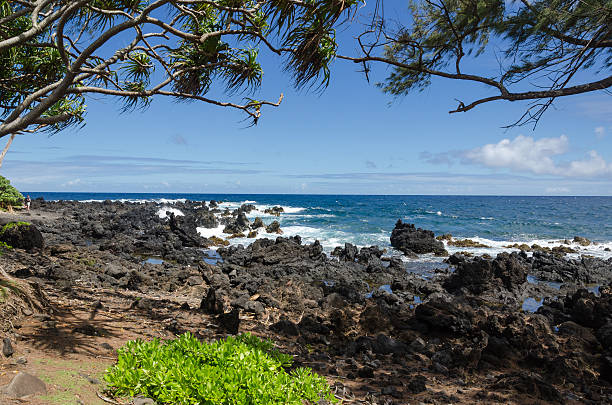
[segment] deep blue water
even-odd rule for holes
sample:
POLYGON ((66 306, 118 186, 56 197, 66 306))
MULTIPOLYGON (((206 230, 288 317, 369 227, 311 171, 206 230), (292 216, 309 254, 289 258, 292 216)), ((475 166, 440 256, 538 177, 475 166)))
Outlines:
POLYGON ((246 201, 262 206, 282 205, 288 209, 279 219, 286 234, 299 234, 307 239, 319 239, 326 247, 351 242, 360 245, 376 244, 388 247, 390 234, 398 218, 439 234, 448 233, 460 238, 479 238, 492 242, 521 242, 529 242, 547 240, 572 239, 576 234, 607 245, 612 241, 612 197, 543 197, 491 196, 394 196, 332 195, 263 195, 241 194, 157 194, 29 192, 32 199, 41 196, 49 200, 61 199, 78 200, 103 200, 107 199, 152 200, 164 199, 215 200, 229 202, 225 205, 232 208, 246 201))

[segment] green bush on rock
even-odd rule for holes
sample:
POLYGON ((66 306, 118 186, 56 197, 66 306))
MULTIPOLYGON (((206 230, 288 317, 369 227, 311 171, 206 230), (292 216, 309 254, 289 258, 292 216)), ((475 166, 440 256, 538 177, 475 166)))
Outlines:
POLYGON ((324 378, 305 368, 298 368, 288 372, 284 370, 292 364, 292 357, 277 351, 271 341, 265 341, 247 333, 211 343, 201 342, 189 333, 163 343, 158 340, 148 341, 131 341, 119 350, 117 364, 108 370, 105 376, 111 394, 118 397, 142 395, 153 399, 162 404, 208 404, 212 405, 235 404, 289 404, 302 405, 307 401, 315 403, 322 399, 335 403, 337 402, 324 378))
POLYGON ((24 198, 22 194, 16 189, 11 185, 9 180, 2 176, 0 176, 0 208, 5 210, 14 207, 18 207, 23 205, 24 198))

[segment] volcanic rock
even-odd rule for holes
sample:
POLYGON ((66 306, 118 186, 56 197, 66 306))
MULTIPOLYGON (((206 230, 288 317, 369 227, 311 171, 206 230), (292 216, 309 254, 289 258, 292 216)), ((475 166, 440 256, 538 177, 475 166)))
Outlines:
POLYGON ((397 222, 390 238, 392 246, 406 254, 416 253, 418 254, 433 253, 437 255, 448 255, 448 252, 444 249, 444 245, 441 241, 436 240, 432 231, 415 228, 415 224, 402 223, 401 219, 397 221, 397 222))

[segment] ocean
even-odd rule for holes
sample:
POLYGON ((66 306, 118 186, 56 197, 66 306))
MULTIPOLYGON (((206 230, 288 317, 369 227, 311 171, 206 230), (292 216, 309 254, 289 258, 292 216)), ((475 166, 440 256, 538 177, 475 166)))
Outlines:
MULTIPOLYGON (((487 248, 462 248, 447 246, 448 252, 469 251, 474 254, 496 254, 502 251, 517 250, 503 247, 515 243, 535 244, 552 247, 577 236, 585 237, 596 243, 585 247, 572 242, 572 247, 581 253, 604 258, 612 257, 612 197, 550 197, 524 196, 412 196, 344 195, 196 194, 177 194, 28 192, 32 198, 43 197, 47 200, 65 200, 98 201, 102 200, 157 201, 167 208, 171 208, 174 201, 185 199, 196 201, 221 201, 220 207, 234 209, 245 203, 256 205, 257 209, 246 216, 251 220, 260 215, 266 224, 278 219, 285 236, 300 235, 305 242, 319 240, 327 252, 347 242, 360 246, 377 245, 392 252, 389 239, 395 223, 398 219, 432 231, 437 235, 451 233, 455 239, 468 238, 488 246, 487 248), (278 218, 263 213, 264 209, 281 205, 285 212, 278 218)), ((202 236, 224 236, 221 227, 214 229, 198 229, 202 236)), ((231 239, 232 244, 250 244, 254 239, 231 239)), ((424 256, 418 260, 438 262, 439 258, 424 256)), ((277 237, 261 232, 258 237, 277 237)))

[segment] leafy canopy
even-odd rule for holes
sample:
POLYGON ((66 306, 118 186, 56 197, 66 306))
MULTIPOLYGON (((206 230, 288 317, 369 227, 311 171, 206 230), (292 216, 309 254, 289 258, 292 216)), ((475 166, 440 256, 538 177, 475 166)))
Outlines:
POLYGON ((267 404, 271 405, 286 404, 302 405, 307 401, 315 403, 322 399, 335 403, 337 402, 324 378, 304 368, 297 368, 288 373, 285 369, 293 363, 291 356, 278 352, 271 341, 264 341, 248 333, 210 343, 201 342, 192 335, 187 333, 174 340, 163 343, 157 340, 149 341, 131 341, 118 350, 117 364, 108 370, 105 377, 111 393, 118 397, 142 395, 149 397, 160 403, 177 404, 226 405, 267 404))
POLYGON ((167 96, 179 101, 198 101, 242 110, 255 125, 264 105, 278 106, 283 96, 276 102, 257 100, 251 97, 262 85, 263 69, 258 59, 262 48, 276 54, 299 86, 317 81, 324 86, 330 81, 329 65, 336 53, 335 27, 364 0, 129 0, 58 0, 18 1, 0 0, 0 137, 9 134, 42 130, 58 131, 70 125, 82 123, 86 110, 85 95, 98 94, 116 97, 123 101, 124 110, 147 107, 154 96, 167 96), (238 93, 247 94, 239 101, 226 101, 210 95, 210 90, 215 86, 223 88, 225 97, 232 98, 238 93))
POLYGON ((12 207, 18 207, 23 205, 24 198, 22 194, 16 189, 11 185, 9 180, 2 176, 0 176, 0 209, 8 209, 12 207))
POLYGON ((515 124, 536 123, 556 98, 606 89, 612 86, 612 0, 420 0, 409 2, 410 23, 397 23, 398 29, 390 29, 391 21, 379 18, 359 38, 363 55, 359 57, 342 57, 358 63, 381 62, 391 65, 394 69, 381 86, 384 91, 398 97, 429 87, 433 76, 484 84, 493 91, 493 95, 473 101, 458 101, 459 105, 451 113, 468 111, 483 103, 499 100, 517 101, 528 100, 532 102, 529 108, 515 124), (499 67, 489 72, 475 61, 484 54, 499 61, 499 67))

